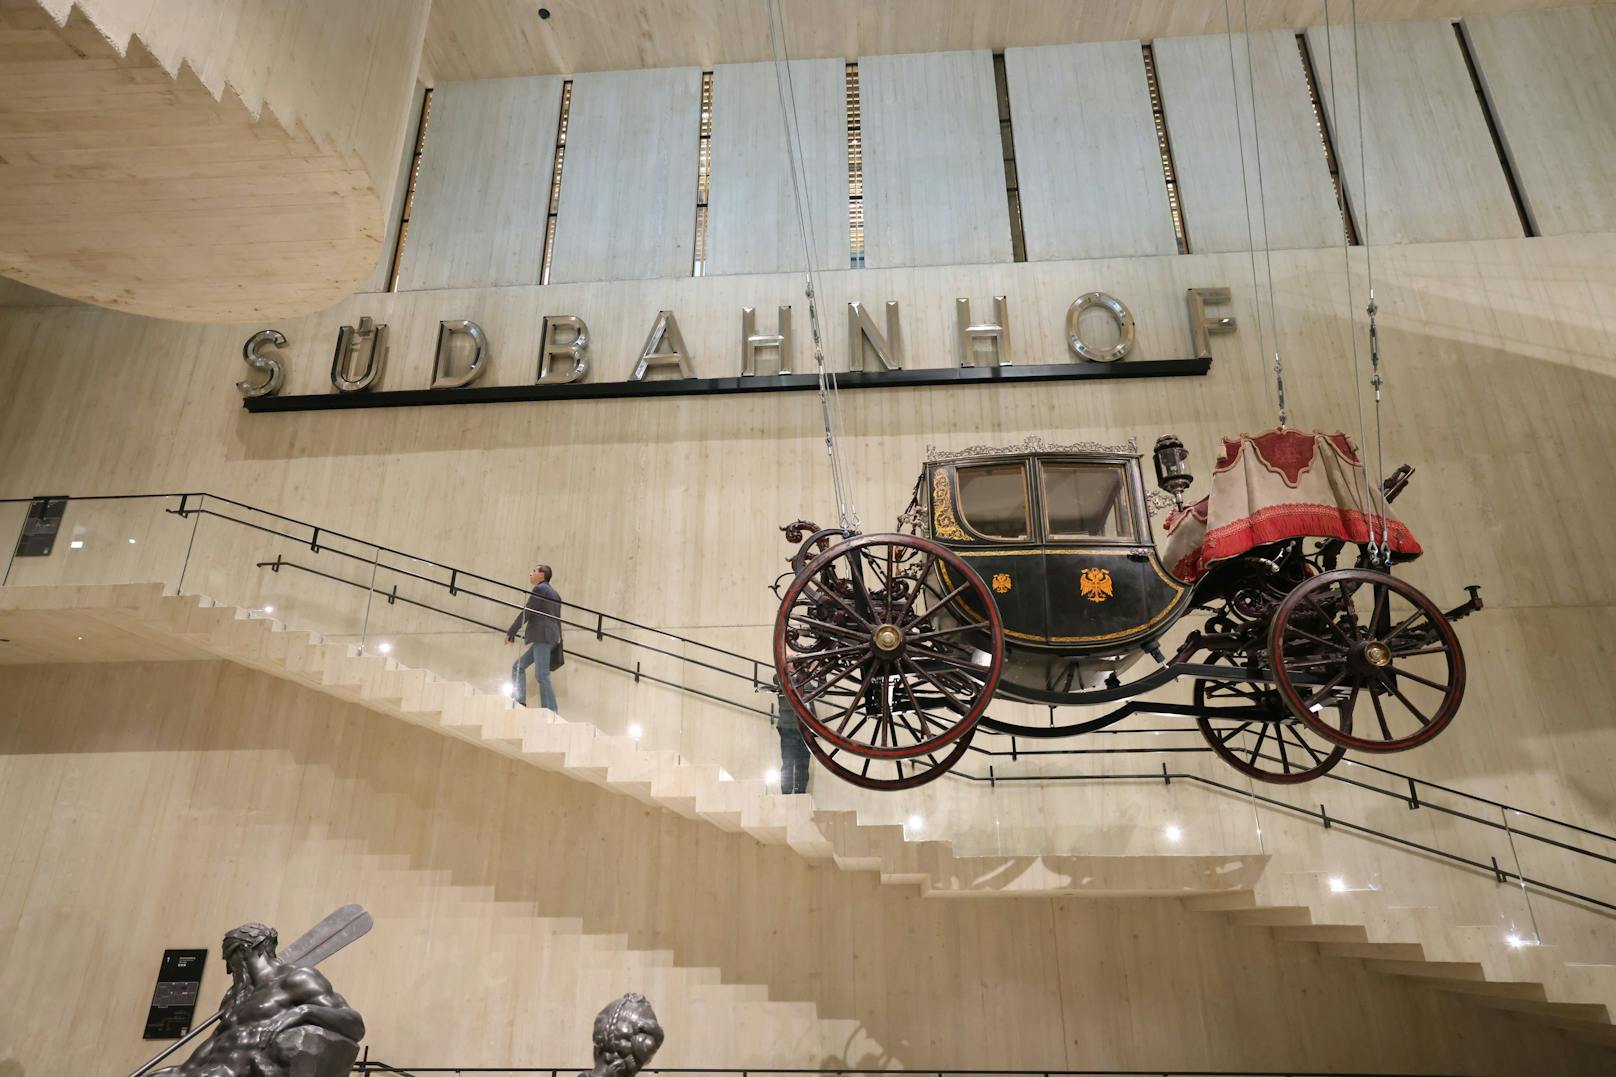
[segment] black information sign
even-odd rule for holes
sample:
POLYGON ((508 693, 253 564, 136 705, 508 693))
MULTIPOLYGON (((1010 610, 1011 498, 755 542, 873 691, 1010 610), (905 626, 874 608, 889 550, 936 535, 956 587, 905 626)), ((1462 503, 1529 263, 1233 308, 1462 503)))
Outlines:
POLYGON ((190 1033, 207 953, 206 949, 167 949, 164 954, 145 1028, 143 1039, 178 1039, 190 1033))
POLYGON ((35 557, 48 556, 51 552, 64 515, 67 501, 66 497, 44 497, 32 499, 15 551, 15 557, 35 557))

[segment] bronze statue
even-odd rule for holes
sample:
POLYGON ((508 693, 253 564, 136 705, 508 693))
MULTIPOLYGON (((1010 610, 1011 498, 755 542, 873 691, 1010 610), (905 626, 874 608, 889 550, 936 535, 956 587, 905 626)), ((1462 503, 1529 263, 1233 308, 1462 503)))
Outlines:
POLYGON ((664 1041, 664 1033, 647 999, 639 993, 628 993, 609 1004, 597 1015, 593 1027, 594 1067, 578 1077, 633 1077, 648 1064, 664 1041))
POLYGON ((350 1072, 365 1032, 364 1020, 336 993, 325 976, 310 966, 284 961, 276 955, 277 931, 262 924, 249 923, 228 932, 221 951, 234 980, 222 1002, 217 1031, 182 1065, 154 1071, 151 1077, 344 1077, 350 1072))

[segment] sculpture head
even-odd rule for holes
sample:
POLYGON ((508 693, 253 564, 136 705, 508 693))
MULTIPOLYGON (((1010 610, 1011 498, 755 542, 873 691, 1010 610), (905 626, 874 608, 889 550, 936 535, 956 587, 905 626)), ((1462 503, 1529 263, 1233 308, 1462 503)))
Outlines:
POLYGON ((248 923, 231 930, 224 937, 222 945, 222 955, 228 967, 233 971, 245 964, 250 955, 258 953, 274 956, 279 936, 275 929, 259 923, 248 923))
POLYGON ((663 1043, 664 1033, 647 999, 638 993, 628 993, 605 1007, 596 1018, 593 1026, 594 1074, 598 1077, 632 1077, 648 1064, 663 1043))

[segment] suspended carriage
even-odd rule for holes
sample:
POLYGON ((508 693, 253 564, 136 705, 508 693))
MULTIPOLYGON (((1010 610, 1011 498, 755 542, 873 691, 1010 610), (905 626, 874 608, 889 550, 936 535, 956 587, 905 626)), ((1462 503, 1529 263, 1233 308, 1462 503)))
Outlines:
POLYGON ((1167 518, 1168 543, 1157 553, 1146 491, 1135 446, 1047 445, 1034 437, 1019 447, 930 454, 897 532, 869 535, 799 521, 782 529, 798 545, 775 625, 774 650, 782 704, 795 712, 815 759, 846 780, 873 788, 905 788, 935 780, 961 759, 979 728, 1036 737, 1068 736, 1104 728, 1142 709, 1193 716, 1214 753, 1240 771, 1267 782, 1296 783, 1323 775, 1350 749, 1388 753, 1422 745, 1449 726, 1463 698, 1466 668, 1452 622, 1482 607, 1478 591, 1446 613, 1391 569, 1421 552, 1411 534, 1385 511, 1413 472, 1404 466, 1371 492, 1355 449, 1346 436, 1281 429, 1225 440, 1207 499, 1183 508, 1187 454, 1175 437, 1160 438, 1154 455, 1158 482, 1181 506, 1167 518), (1049 725, 1005 720, 986 713, 995 698, 1048 707, 1049 725), (1192 703, 1147 703, 1137 698, 1180 678, 1192 679, 1192 703), (1106 713, 1061 725, 1054 707, 1113 705, 1106 713), (1349 543, 1359 549, 1354 567, 1337 566, 1349 543))

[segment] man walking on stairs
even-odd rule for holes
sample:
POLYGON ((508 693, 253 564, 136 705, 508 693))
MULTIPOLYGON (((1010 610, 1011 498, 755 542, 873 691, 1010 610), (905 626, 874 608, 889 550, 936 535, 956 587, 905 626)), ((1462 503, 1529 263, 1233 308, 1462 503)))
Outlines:
POLYGON ((559 710, 551 681, 552 669, 560 667, 561 661, 552 662, 552 656, 559 659, 562 646, 560 613, 562 598, 551 584, 552 571, 549 565, 539 564, 530 573, 531 590, 524 607, 513 621, 507 633, 506 644, 513 643, 520 632, 526 646, 512 667, 513 698, 517 705, 526 706, 526 669, 532 665, 539 686, 541 707, 554 711, 559 710))

